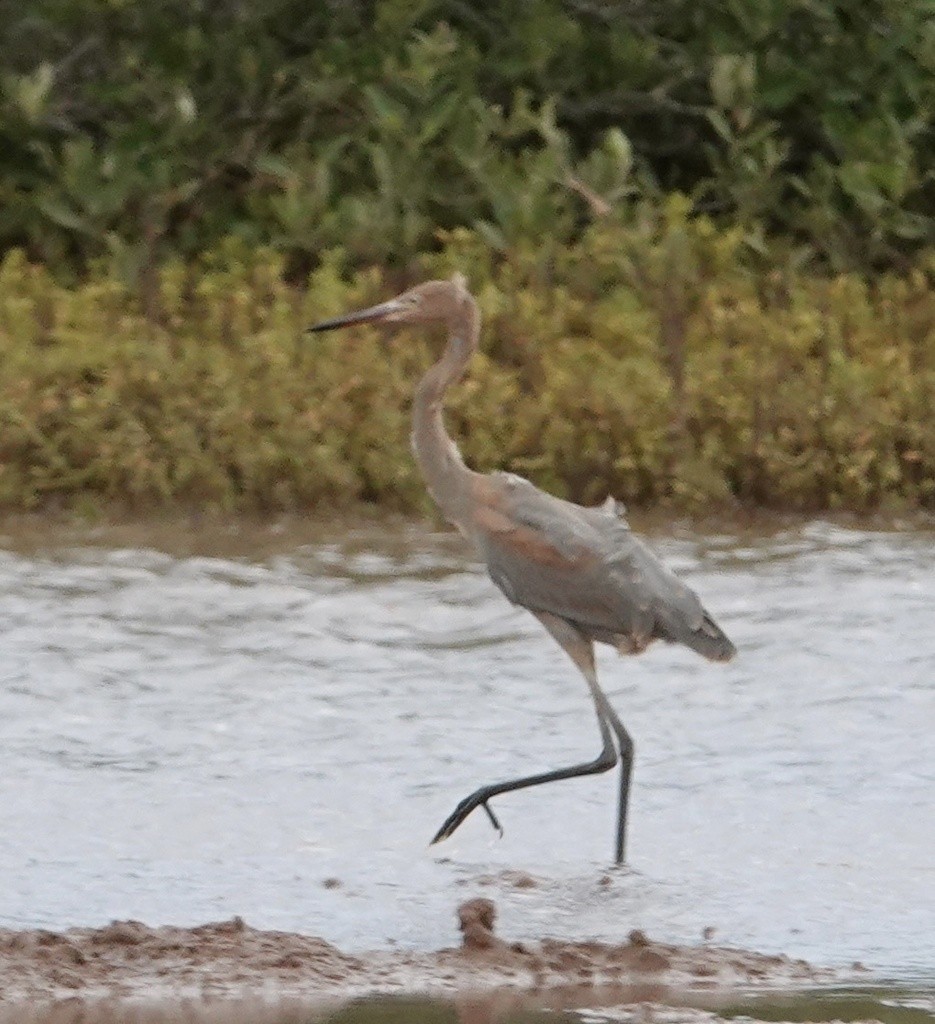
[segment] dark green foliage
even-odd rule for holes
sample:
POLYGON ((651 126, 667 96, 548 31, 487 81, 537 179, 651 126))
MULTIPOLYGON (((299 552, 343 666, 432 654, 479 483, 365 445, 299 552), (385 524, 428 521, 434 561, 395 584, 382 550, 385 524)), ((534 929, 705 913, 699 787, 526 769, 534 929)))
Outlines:
POLYGON ((931 233, 935 193, 935 35, 929 0, 502 0, 484 6, 453 0, 151 0, 0 0, 0 247, 19 245, 60 274, 104 258, 135 288, 155 317, 155 265, 170 253, 192 258, 231 235, 284 252, 293 275, 316 266, 324 249, 341 245, 355 265, 378 262, 403 266, 437 242, 436 230, 477 225, 491 244, 502 249, 577 239, 589 209, 582 197, 616 201, 677 189, 692 197, 693 208, 742 227, 749 246, 779 235, 813 247, 835 270, 904 264, 931 233))

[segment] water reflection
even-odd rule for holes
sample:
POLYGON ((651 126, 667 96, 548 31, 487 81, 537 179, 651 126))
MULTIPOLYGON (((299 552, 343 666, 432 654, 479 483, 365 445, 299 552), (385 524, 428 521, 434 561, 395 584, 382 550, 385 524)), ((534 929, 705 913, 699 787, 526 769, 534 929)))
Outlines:
POLYGON ((484 994, 458 996, 451 1000, 406 997, 352 1000, 338 1005, 300 999, 212 998, 165 1001, 71 999, 42 1005, 0 1007, 0 1024, 275 1024, 519 1024, 726 1024, 731 1020, 774 1022, 872 1022, 882 1024, 928 1024, 935 1019, 935 1001, 931 992, 891 989, 831 989, 793 993, 770 993, 753 996, 713 994, 706 998, 669 992, 669 1001, 662 1004, 658 990, 572 988, 536 994, 505 990, 484 994))

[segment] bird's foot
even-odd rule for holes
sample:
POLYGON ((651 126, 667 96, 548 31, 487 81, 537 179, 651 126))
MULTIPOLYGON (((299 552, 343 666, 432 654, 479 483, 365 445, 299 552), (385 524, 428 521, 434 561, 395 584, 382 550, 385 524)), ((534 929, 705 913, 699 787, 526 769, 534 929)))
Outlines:
POLYGON ((504 830, 497 817, 486 801, 481 805, 485 811, 493 827, 499 834, 500 838, 502 838, 504 834, 504 830))
POLYGON ((502 838, 504 832, 503 828, 495 814, 488 804, 488 798, 485 790, 479 790, 462 800, 445 821, 429 844, 433 845, 451 836, 454 832, 477 807, 483 807, 492 825, 502 838))

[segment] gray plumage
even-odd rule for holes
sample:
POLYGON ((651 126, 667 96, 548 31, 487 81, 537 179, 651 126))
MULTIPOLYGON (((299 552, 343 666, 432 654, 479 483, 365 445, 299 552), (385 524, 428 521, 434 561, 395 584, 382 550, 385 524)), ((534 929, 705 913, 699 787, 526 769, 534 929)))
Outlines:
POLYGON ((461 801, 436 834, 433 843, 450 836, 475 808, 482 807, 495 827, 501 828, 488 800, 501 793, 605 771, 620 763, 619 797, 615 857, 618 864, 623 861, 634 745, 625 727, 597 682, 593 642, 609 643, 625 654, 638 654, 656 640, 683 644, 711 660, 726 661, 735 654, 734 647, 696 597, 630 530, 620 507, 611 499, 598 508, 580 506, 544 493, 527 480, 507 473, 480 474, 469 469, 443 426, 442 401, 449 386, 461 377, 479 343, 480 312, 460 273, 448 281, 429 281, 377 306, 319 323, 309 330, 320 331, 360 323, 446 323, 449 333, 444 353, 419 382, 413 405, 412 447, 429 491, 448 520, 473 542, 492 579, 510 601, 531 611, 570 657, 586 681, 595 707, 603 747, 594 760, 530 776, 483 786, 461 801))
POLYGON ((703 607, 696 594, 677 578, 630 529, 620 506, 611 498, 597 508, 580 506, 545 493, 521 477, 504 473, 491 475, 502 483, 508 519, 535 532, 543 543, 550 543, 561 558, 541 559, 518 557, 508 534, 482 534, 477 539, 492 579, 513 604, 561 617, 594 641, 610 644, 623 653, 641 653, 654 639, 683 644, 712 660, 728 660, 735 652, 734 646, 703 607))

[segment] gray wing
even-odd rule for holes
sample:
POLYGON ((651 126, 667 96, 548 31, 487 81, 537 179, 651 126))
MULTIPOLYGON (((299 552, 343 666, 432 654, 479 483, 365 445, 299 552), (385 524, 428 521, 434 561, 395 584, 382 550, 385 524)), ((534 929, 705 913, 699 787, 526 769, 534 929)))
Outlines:
POLYGON ((526 480, 509 474, 487 476, 476 515, 476 537, 492 579, 512 602, 534 611, 553 613, 570 622, 592 639, 610 643, 627 652, 639 652, 655 639, 682 643, 709 658, 724 661, 735 653, 732 644, 707 613, 696 595, 659 561, 651 551, 630 529, 616 504, 611 500, 597 508, 587 508, 547 495, 526 480))

